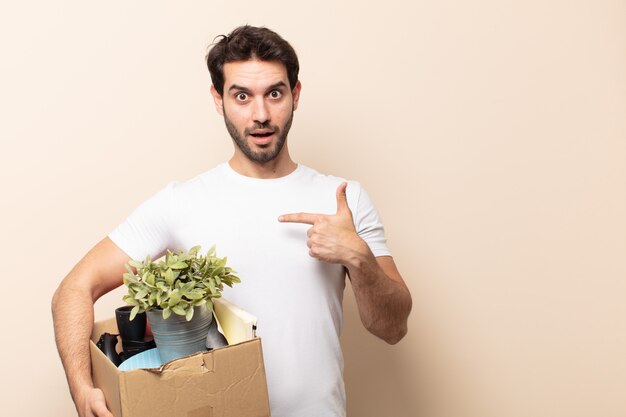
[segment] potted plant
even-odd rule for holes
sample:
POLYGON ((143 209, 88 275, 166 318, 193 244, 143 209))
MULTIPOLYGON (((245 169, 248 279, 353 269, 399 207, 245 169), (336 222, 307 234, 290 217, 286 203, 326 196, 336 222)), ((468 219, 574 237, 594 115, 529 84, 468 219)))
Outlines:
POLYGON ((205 342, 209 328, 213 320, 213 306, 212 299, 220 297, 224 286, 240 282, 233 269, 226 266, 227 258, 218 258, 215 254, 215 245, 204 255, 200 254, 200 246, 195 246, 187 251, 172 252, 168 250, 165 256, 159 260, 153 262, 148 255, 144 261, 130 260, 126 266, 128 272, 123 275, 123 281, 129 291, 122 299, 133 307, 131 311, 130 321, 138 314, 145 311, 155 339, 160 356, 164 362, 206 349, 205 342))

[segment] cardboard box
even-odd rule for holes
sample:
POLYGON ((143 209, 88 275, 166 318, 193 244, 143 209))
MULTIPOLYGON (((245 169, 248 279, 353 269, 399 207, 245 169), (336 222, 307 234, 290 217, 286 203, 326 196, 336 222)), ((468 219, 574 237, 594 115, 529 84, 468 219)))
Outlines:
MULTIPOLYGON (((224 333, 231 344, 225 347, 175 360, 167 363, 156 369, 141 369, 130 371, 120 371, 94 344, 104 332, 117 333, 115 318, 94 323, 90 346, 93 379, 95 386, 103 390, 110 411, 117 417, 149 417, 153 416, 182 417, 268 417, 270 413, 266 379, 262 351, 261 339, 252 335, 252 339, 241 341, 241 327, 231 331, 231 338, 225 328, 224 333), (233 337, 238 343, 233 344, 233 337)), ((221 312, 223 319, 219 320, 221 310, 225 310, 223 302, 216 310, 219 322, 232 320, 232 311, 221 312)))

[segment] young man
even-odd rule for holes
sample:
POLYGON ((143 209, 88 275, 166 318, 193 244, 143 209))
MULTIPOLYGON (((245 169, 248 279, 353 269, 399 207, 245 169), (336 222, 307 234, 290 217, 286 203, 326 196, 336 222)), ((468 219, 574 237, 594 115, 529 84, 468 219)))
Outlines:
POLYGON ((108 236, 87 253, 62 282, 54 296, 53 305, 56 340, 79 416, 110 416, 101 391, 93 387, 90 372, 88 343, 93 323, 93 303, 102 295, 120 285, 128 259, 158 258, 168 249, 177 250, 199 245, 206 249, 216 243, 219 252, 225 255, 242 280, 234 289, 226 288, 223 296, 258 317, 258 334, 262 337, 272 417, 345 416, 345 395, 342 375, 343 361, 339 340, 343 325, 342 302, 346 271, 349 276, 363 324, 370 332, 391 344, 397 343, 407 332, 407 320, 411 307, 411 296, 386 246, 382 224, 368 196, 359 184, 324 175, 294 162, 289 155, 287 137, 300 96, 301 85, 298 79, 298 60, 293 48, 277 34, 267 29, 243 25, 215 44, 206 57, 213 84, 211 91, 218 113, 222 115, 235 147, 231 160, 185 182, 173 182, 140 206, 108 236))

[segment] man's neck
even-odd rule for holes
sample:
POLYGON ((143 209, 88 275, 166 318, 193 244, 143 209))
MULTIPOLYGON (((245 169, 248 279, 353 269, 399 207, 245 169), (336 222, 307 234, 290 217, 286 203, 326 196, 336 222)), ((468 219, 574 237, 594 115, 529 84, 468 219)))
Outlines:
POLYGON ((292 160, 287 152, 279 154, 274 160, 264 163, 255 162, 250 160, 241 153, 236 152, 229 161, 230 167, 239 174, 249 177, 263 179, 270 179, 283 177, 288 175, 294 171, 297 167, 297 164, 292 160))

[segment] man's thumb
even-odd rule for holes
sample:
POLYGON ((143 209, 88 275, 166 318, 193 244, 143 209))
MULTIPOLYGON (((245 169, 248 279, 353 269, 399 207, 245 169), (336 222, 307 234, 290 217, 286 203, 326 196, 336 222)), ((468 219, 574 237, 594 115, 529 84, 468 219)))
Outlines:
POLYGON ((348 204, 347 200, 346 191, 348 185, 347 182, 342 182, 339 186, 336 191, 337 207, 337 214, 347 213, 351 213, 348 204))

